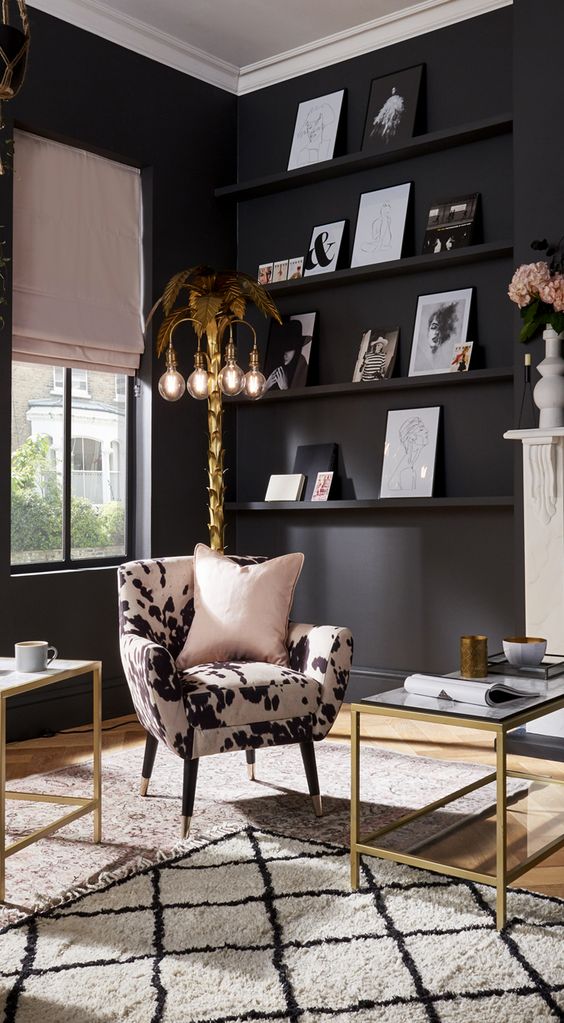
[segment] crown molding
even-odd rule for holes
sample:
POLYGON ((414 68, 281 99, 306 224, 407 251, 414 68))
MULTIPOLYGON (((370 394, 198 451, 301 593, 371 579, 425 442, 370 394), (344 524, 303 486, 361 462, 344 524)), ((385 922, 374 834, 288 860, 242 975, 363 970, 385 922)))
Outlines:
POLYGON ((35 0, 27 5, 58 18, 149 58, 229 92, 237 94, 239 75, 239 68, 150 25, 113 9, 101 0, 35 0))
POLYGON ((33 0, 30 6, 63 20, 149 58, 236 95, 243 95, 405 40, 512 4, 514 0, 422 0, 401 11, 387 15, 240 68, 209 53, 180 40, 144 22, 115 10, 101 0, 33 0))

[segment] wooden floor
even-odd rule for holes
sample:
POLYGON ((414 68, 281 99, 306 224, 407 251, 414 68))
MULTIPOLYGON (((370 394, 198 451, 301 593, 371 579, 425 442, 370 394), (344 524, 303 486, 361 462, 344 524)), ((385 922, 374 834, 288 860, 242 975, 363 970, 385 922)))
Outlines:
MULTIPOLYGON (((368 743, 409 755, 491 765, 495 763, 491 737, 466 729, 364 715, 362 719, 362 739, 368 743)), ((513 804, 508 812, 509 848, 509 865, 531 853, 531 840, 539 846, 564 831, 564 786, 535 786, 530 796, 513 804)), ((86 728, 60 733, 53 737, 9 744, 7 754, 7 779, 13 780, 85 760, 91 756, 91 734, 86 728)), ((462 825, 455 832, 426 846, 423 854, 427 857, 488 871, 493 868, 494 830, 493 816, 462 825)), ((561 850, 518 880, 518 886, 564 898, 564 850, 561 850)), ((126 717, 104 722, 103 747, 105 751, 117 751, 144 743, 144 732, 134 717, 126 717)), ((510 768, 564 779, 564 764, 511 756, 510 768)), ((350 716, 347 708, 343 707, 330 737, 347 743, 350 735, 350 716)))

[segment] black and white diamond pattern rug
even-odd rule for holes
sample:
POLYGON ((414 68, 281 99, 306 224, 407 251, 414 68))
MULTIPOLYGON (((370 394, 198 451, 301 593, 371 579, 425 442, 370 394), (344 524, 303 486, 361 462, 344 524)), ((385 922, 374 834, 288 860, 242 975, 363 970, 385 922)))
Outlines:
POLYGON ((36 914, 0 931, 0 975, 4 1023, 233 1023, 265 1020, 277 1023, 474 1023, 538 1023, 545 1020, 564 1020, 564 901, 512 889, 508 896, 509 924, 500 935, 494 928, 493 890, 375 859, 363 859, 360 891, 350 891, 348 849, 326 843, 293 839, 263 829, 247 827, 130 875, 46 912, 36 914))

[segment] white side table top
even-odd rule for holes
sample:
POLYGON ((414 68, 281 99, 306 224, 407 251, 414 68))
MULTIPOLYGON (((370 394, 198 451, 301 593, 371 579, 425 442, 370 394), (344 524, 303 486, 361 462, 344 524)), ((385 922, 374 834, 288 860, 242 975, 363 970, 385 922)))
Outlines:
POLYGON ((97 661, 62 659, 53 660, 47 669, 41 672, 27 673, 16 671, 15 664, 15 658, 0 658, 0 694, 8 694, 12 695, 58 682, 94 671, 101 668, 101 662, 97 661))

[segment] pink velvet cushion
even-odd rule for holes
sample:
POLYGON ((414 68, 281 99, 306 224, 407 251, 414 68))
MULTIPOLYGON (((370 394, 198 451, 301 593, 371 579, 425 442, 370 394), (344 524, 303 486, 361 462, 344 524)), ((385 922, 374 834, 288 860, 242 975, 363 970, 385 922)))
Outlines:
POLYGON ((203 663, 240 660, 259 661, 285 666, 289 664, 286 643, 289 616, 296 584, 303 565, 304 557, 302 553, 294 553, 257 564, 239 565, 202 544, 197 544, 194 554, 194 598, 195 616, 184 647, 176 662, 178 669, 183 670, 203 663))

